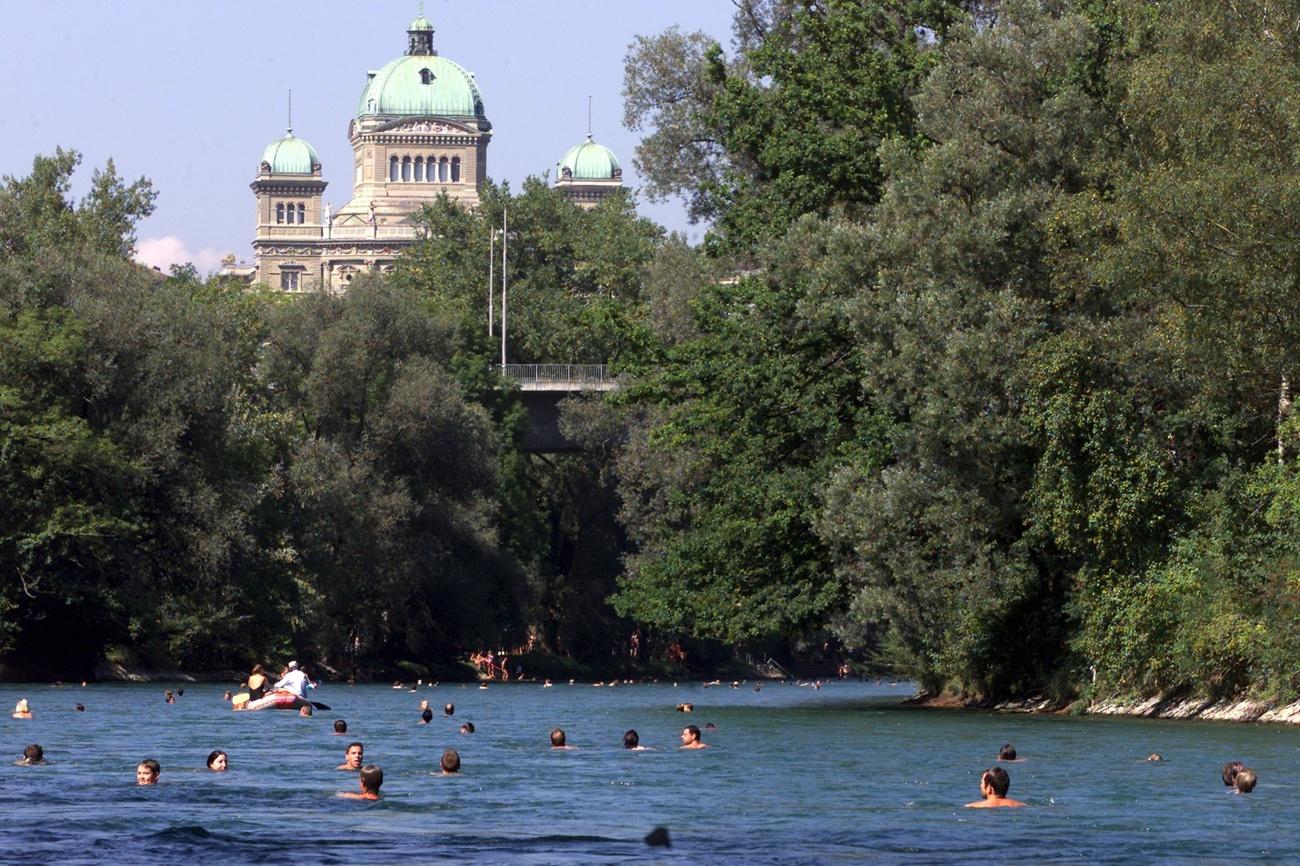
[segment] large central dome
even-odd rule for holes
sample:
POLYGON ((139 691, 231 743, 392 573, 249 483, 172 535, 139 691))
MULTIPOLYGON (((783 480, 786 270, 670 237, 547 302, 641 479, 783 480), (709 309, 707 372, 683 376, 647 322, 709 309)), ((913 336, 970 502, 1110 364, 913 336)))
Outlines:
POLYGON ((358 104, 357 117, 369 115, 483 117, 484 109, 481 94, 472 74, 455 62, 434 53, 432 46, 433 27, 421 15, 407 29, 412 46, 406 55, 390 61, 377 72, 371 72, 358 104))

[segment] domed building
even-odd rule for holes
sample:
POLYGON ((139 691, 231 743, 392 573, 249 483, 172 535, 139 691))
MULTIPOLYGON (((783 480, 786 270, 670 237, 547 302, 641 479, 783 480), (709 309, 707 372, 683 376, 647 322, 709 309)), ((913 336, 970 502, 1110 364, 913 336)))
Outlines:
POLYGON ((352 199, 334 215, 320 205, 325 183, 320 177, 321 166, 311 145, 289 134, 265 148, 253 188, 258 204, 258 223, 254 246, 255 280, 288 290, 342 289, 362 270, 388 270, 401 248, 417 239, 411 215, 443 193, 469 208, 479 203, 479 187, 486 179, 486 150, 493 133, 474 74, 434 50, 432 24, 421 13, 407 28, 407 53, 369 73, 347 132, 354 152, 352 199))
POLYGON ((592 135, 588 133, 585 141, 569 149, 556 166, 556 189, 581 207, 588 209, 596 206, 604 198, 622 186, 622 170, 618 160, 610 149, 593 141, 592 135))

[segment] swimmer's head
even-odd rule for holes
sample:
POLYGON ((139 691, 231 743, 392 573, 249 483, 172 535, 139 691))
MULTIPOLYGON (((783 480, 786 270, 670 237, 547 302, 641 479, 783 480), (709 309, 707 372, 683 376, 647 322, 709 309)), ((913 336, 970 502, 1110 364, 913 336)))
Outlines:
POLYGON ((450 716, 454 715, 455 709, 453 703, 447 703, 444 707, 443 711, 445 716, 450 716))
POLYGON ((639 733, 634 729, 630 729, 623 735, 623 744, 625 749, 636 749, 639 745, 639 733))
POLYGON ((137 786, 156 785, 160 777, 161 767, 159 762, 153 759, 145 759, 137 765, 136 772, 137 786))
POLYGON ((443 753, 440 760, 440 767, 443 773, 459 773, 461 764, 460 756, 455 749, 448 748, 443 753))
POLYGON ((1239 761, 1235 761, 1223 765, 1222 772, 1222 776, 1223 784, 1228 787, 1233 787, 1235 783, 1235 779, 1237 775, 1244 767, 1243 763, 1239 761))
POLYGON ((1010 783, 1009 774, 1000 767, 993 767, 985 771, 981 778, 981 787, 987 786, 997 797, 1002 798, 1006 797, 1010 783))
POLYGON ((557 728, 550 733, 550 740, 552 748, 561 748, 566 746, 566 736, 564 730, 557 728))
POLYGON ((379 766, 372 764, 367 764, 361 769, 359 778, 362 789, 368 792, 377 794, 383 782, 383 771, 379 766))
POLYGON ((43 747, 38 744, 31 744, 23 749, 23 762, 30 764, 36 764, 42 762, 44 759, 43 747))
POLYGON ((1015 761, 1017 758, 1017 752, 1013 745, 1008 743, 1003 746, 999 752, 998 759, 1006 761, 1015 761))
POLYGON ((1234 785, 1238 793, 1249 793, 1256 787, 1257 781, 1257 775, 1251 768, 1243 767, 1236 774, 1234 780, 1234 785))
POLYGON ((213 750, 207 758, 207 767, 214 772, 225 772, 228 768, 228 757, 227 753, 221 750, 213 750))
POLYGON ((75 706, 75 710, 78 712, 84 712, 85 708, 84 704, 78 702, 75 706))
POLYGON ((309 704, 304 704, 300 709, 300 716, 305 717, 311 717, 313 714, 313 707, 309 704))
POLYGON ((474 734, 476 730, 475 725, 471 722, 466 722, 460 726, 460 733, 465 734, 474 734))
POLYGON ((334 733, 339 734, 345 734, 347 731, 347 724, 345 720, 341 719, 334 720, 333 727, 334 733))
POLYGON ((426 724, 432 721, 433 715, 432 710, 426 707, 421 713, 421 718, 422 722, 426 724))

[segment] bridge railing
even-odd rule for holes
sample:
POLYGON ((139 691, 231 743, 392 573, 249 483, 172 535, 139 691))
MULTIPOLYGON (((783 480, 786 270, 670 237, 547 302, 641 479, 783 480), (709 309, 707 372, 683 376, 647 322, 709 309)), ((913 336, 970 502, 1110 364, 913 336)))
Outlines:
POLYGON ((603 390, 612 387, 615 382, 609 373, 607 365, 587 364, 506 364, 501 369, 502 376, 517 382, 524 387, 566 387, 574 390, 591 389, 603 390))

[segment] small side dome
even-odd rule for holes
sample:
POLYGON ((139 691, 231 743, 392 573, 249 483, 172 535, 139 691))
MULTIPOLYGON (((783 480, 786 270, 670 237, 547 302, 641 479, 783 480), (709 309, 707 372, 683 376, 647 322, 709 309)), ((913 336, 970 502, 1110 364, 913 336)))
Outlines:
POLYGON ((611 150, 595 142, 589 133, 585 142, 569 149, 557 165, 557 180, 621 180, 622 170, 619 162, 611 150))
POLYGON ((260 172, 278 174, 299 174, 310 175, 320 170, 321 163, 314 148, 306 141, 295 137, 290 128, 284 137, 268 145, 263 152, 260 165, 260 172))
POLYGON ((407 29, 408 33, 413 32, 433 31, 433 27, 430 21, 421 13, 414 19, 413 19, 407 29))

